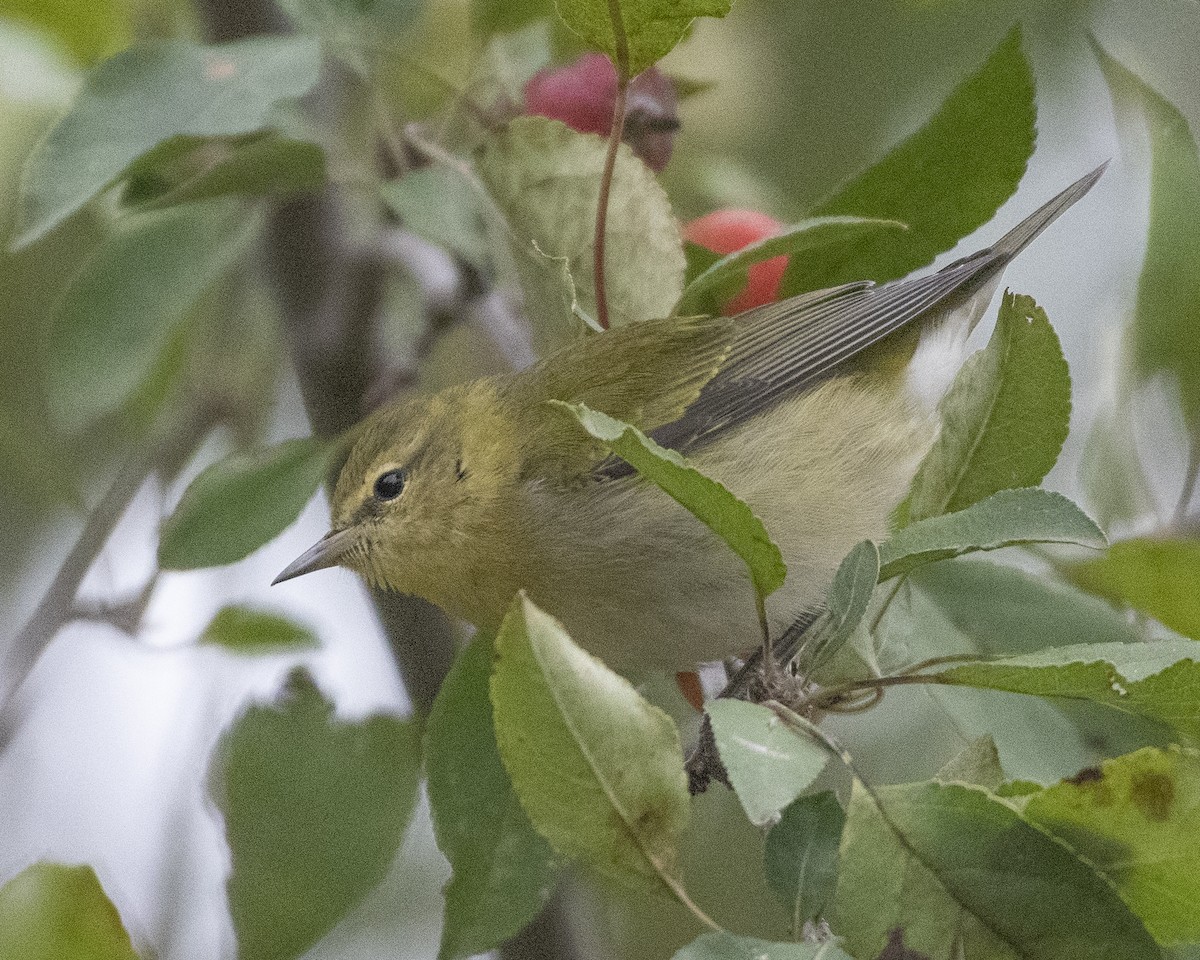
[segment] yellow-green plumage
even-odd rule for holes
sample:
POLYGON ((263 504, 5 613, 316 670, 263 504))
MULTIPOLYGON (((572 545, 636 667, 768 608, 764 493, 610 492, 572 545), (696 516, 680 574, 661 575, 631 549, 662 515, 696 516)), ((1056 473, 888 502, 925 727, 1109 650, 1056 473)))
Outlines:
POLYGON ((1098 170, 1043 207, 993 247, 928 277, 875 287, 862 283, 810 294, 732 319, 678 318, 646 322, 594 336, 518 373, 479 380, 381 410, 364 422, 333 494, 333 533, 280 575, 282 579, 337 562, 363 572, 373 583, 420 595, 480 627, 496 627, 519 589, 560 620, 578 642, 618 668, 663 667, 680 669, 754 647, 761 639, 747 572, 731 551, 674 500, 612 459, 550 400, 580 402, 639 427, 675 449, 750 505, 779 545, 789 570, 786 582, 768 601, 769 623, 776 634, 819 605, 840 560, 858 540, 885 538, 888 520, 936 431, 936 420, 886 364, 886 338, 916 321, 927 330, 949 321, 974 324, 1005 263, 1096 181, 1098 170), (403 492, 384 498, 375 489, 380 476, 402 469, 403 492))

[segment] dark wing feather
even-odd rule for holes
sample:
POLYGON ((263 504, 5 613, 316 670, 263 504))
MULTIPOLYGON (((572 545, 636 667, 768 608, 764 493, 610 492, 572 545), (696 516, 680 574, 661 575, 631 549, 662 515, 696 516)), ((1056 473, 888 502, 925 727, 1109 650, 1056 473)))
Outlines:
MULTIPOLYGON (((1010 260, 1092 187, 1106 168, 1100 167, 1056 196, 991 247, 954 262, 932 275, 895 281, 878 286, 866 281, 805 294, 745 313, 736 318, 737 332, 727 359, 682 417, 653 431, 652 436, 663 445, 687 453, 789 397, 822 381, 853 357, 916 320, 943 313, 965 303, 996 279, 1010 260)), ((619 476, 630 472, 620 461, 608 460, 600 470, 605 477, 619 476)))

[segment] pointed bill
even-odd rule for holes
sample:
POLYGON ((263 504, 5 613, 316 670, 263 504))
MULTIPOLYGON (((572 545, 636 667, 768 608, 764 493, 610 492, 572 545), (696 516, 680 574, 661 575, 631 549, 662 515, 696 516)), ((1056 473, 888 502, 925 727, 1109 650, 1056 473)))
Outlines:
POLYGON ((342 559, 348 552, 355 542, 354 530, 331 530, 315 544, 298 557, 281 572, 271 583, 275 585, 311 572, 339 565, 342 559))

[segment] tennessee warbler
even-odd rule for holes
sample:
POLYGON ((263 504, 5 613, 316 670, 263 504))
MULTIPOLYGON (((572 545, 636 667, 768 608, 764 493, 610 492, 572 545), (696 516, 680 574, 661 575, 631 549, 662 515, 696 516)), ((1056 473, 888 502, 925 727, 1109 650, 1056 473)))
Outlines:
POLYGON ((933 411, 918 401, 903 371, 920 338, 966 334, 982 315, 1008 262, 1099 180, 1103 166, 1066 189, 993 245, 929 275, 877 285, 864 281, 801 295, 729 318, 675 317, 627 325, 577 342, 517 373, 488 377, 379 409, 363 423, 332 495, 332 531, 282 572, 275 582, 338 564, 359 571, 373 584, 421 596, 482 628, 496 628, 519 589, 563 622, 574 639, 618 670, 657 667, 679 670, 753 648, 760 642, 760 626, 748 574, 734 554, 678 503, 611 457, 549 400, 581 403, 641 428, 747 502, 777 541, 789 569, 786 583, 766 600, 769 628, 776 635, 819 606, 840 560, 858 540, 886 538, 889 519, 938 429, 933 411))

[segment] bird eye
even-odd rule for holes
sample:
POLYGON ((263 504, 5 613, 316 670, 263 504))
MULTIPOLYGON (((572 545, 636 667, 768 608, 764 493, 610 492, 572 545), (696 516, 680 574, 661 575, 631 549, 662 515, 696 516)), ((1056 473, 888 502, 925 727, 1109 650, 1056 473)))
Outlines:
POLYGON ((399 496, 403 490, 406 480, 406 471, 402 469, 394 469, 381 474, 377 479, 374 486, 374 494, 378 499, 387 501, 392 500, 399 496))

